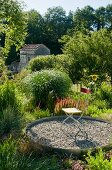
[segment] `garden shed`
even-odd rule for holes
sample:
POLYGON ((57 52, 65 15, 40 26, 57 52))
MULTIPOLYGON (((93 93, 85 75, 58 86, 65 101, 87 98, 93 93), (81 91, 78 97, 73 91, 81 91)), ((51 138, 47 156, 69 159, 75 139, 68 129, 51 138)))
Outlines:
POLYGON ((26 66, 29 61, 33 58, 41 55, 49 55, 50 53, 50 49, 48 48, 43 44, 26 44, 23 46, 24 47, 20 49, 20 61, 18 71, 19 71, 26 66))

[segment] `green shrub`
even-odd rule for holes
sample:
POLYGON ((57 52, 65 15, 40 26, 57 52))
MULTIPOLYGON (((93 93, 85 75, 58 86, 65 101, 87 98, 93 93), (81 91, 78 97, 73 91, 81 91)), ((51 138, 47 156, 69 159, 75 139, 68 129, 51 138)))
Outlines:
POLYGON ((100 112, 93 115, 95 117, 97 117, 101 118, 105 120, 112 121, 112 109, 102 109, 104 110, 100 110, 100 112))
POLYGON ((19 169, 29 170, 33 168, 34 170, 35 168, 33 166, 33 160, 30 159, 30 155, 29 157, 25 157, 24 155, 20 155, 17 150, 18 146, 18 142, 14 140, 10 137, 10 138, 3 142, 0 146, 0 169, 3 170, 21 170, 19 169))
POLYGON ((18 85, 19 83, 19 82, 29 74, 30 74, 30 70, 24 69, 22 69, 20 73, 19 71, 19 73, 15 75, 15 81, 18 85))
POLYGON ((92 105, 88 106, 88 111, 87 109, 88 115, 95 117, 96 115, 100 115, 103 111, 96 106, 95 105, 92 105))
POLYGON ((18 106, 17 102, 18 104, 15 91, 15 87, 14 83, 10 81, 6 81, 4 84, 0 85, 0 112, 5 109, 9 106, 11 106, 16 109, 17 109, 17 104, 18 106))
POLYGON ((36 104, 42 106, 47 106, 48 102, 47 103, 49 96, 50 92, 54 93, 53 94, 54 100, 58 97, 58 98, 66 96, 68 92, 70 87, 71 87, 71 80, 68 75, 59 71, 51 70, 42 70, 44 71, 36 72, 35 72, 32 74, 23 79, 21 87, 22 87, 24 92, 29 96, 33 96, 34 102, 36 104))
POLYGON ((104 109, 108 108, 108 105, 106 101, 105 100, 101 100, 97 99, 95 100, 94 100, 92 104, 96 106, 97 107, 99 108, 97 109, 104 109))
POLYGON ((46 155, 48 156, 44 156, 44 157, 39 159, 37 163, 37 168, 34 170, 38 169, 36 170, 61 170, 64 168, 62 167, 61 167, 59 159, 59 157, 57 157, 54 155, 46 155))
POLYGON ((96 98, 98 98, 102 100, 105 100, 110 108, 112 108, 112 86, 106 83, 102 83, 100 88, 99 89, 96 93, 96 98))
POLYGON ((3 135, 5 132, 5 134, 10 132, 11 131, 15 130, 19 130, 21 126, 22 123, 21 114, 16 111, 15 110, 15 109, 9 106, 10 107, 8 107, 4 110, 1 112, 0 113, 0 135, 3 135))
POLYGON ((43 69, 48 69, 53 68, 53 64, 55 61, 55 56, 53 55, 50 55, 46 56, 39 56, 35 58, 34 58, 31 60, 30 60, 28 68, 32 71, 39 71, 43 69))
POLYGON ((65 72, 70 76, 71 76, 71 67, 72 61, 70 57, 66 55, 62 54, 63 55, 59 55, 55 56, 55 62, 53 64, 53 68, 56 68, 54 69, 59 70, 65 72))
POLYGON ((4 135, 2 134, 7 133, 11 131, 11 130, 18 129, 20 127, 21 123, 21 119, 20 106, 18 98, 17 100, 16 92, 16 88, 14 83, 10 81, 5 82, 4 84, 0 85, 0 135, 4 135))
POLYGON ((28 68, 32 71, 39 71, 45 69, 54 69, 62 71, 68 73, 70 76, 71 70, 71 66, 72 60, 66 55, 65 55, 62 54, 62 55, 53 56, 55 55, 42 56, 39 56, 30 60, 28 68))
POLYGON ((50 112, 47 110, 38 109, 34 109, 34 111, 32 112, 25 112, 24 116, 26 121, 29 122, 36 121, 34 120, 38 119, 51 116, 50 112))
POLYGON ((88 154, 88 158, 86 159, 88 164, 88 170, 112 170, 112 159, 111 157, 110 161, 104 158, 104 154, 102 150, 100 150, 99 153, 98 153, 94 156, 92 156, 89 152, 88 154))

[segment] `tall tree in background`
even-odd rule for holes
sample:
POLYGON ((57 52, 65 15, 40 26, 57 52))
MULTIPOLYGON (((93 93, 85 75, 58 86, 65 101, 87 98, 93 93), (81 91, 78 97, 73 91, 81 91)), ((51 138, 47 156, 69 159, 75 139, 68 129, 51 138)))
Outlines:
POLYGON ((26 38, 25 42, 30 44, 32 43, 36 44, 38 43, 42 43, 43 41, 43 24, 44 26, 43 22, 44 22, 42 17, 36 10, 32 10, 27 13, 28 15, 28 24, 27 28, 28 34, 26 38))
POLYGON ((9 53, 11 46, 15 46, 17 50, 21 47, 24 42, 26 34, 26 18, 22 10, 22 4, 15 0, 1 0, 0 3, 0 31, 1 39, 3 38, 4 43, 2 43, 3 47, 3 51, 6 56, 9 53))
POLYGON ((108 29, 109 27, 109 30, 112 30, 112 4, 108 4, 110 5, 107 5, 106 10, 106 23, 108 29))
POLYGON ((101 29, 105 28, 106 24, 106 9, 103 7, 101 7, 97 9, 95 13, 96 16, 95 25, 97 31, 101 29))
POLYGON ((93 27, 95 19, 95 11, 92 7, 88 6, 87 6, 82 9, 77 9, 74 15, 74 27, 75 31, 80 31, 78 30, 82 31, 84 29, 92 30, 93 32, 93 27))
POLYGON ((66 34, 68 28, 72 26, 70 24, 71 20, 70 16, 69 14, 69 19, 66 15, 66 14, 65 10, 61 7, 55 7, 53 8, 49 8, 44 16, 45 28, 45 39, 44 43, 50 48, 52 53, 57 54, 61 52, 61 46, 59 42, 58 41, 62 36, 62 35, 66 34))
POLYGON ((59 40, 63 35, 74 35, 75 32, 80 31, 83 33, 88 34, 90 30, 91 31, 94 31, 99 30, 103 28, 108 28, 110 31, 112 28, 112 6, 111 4, 106 7, 107 8, 101 7, 95 10, 91 6, 87 6, 81 9, 77 9, 76 12, 71 12, 71 10, 67 16, 65 10, 61 7, 57 7, 49 8, 43 17, 36 10, 32 10, 28 12, 28 35, 26 39, 26 43, 42 43, 46 45, 47 47, 51 49, 51 53, 53 54, 57 54, 62 53, 61 49, 62 45, 59 40))
POLYGON ((107 5, 106 9, 105 7, 100 7, 97 9, 96 10, 91 7, 92 6, 87 6, 81 9, 77 9, 75 13, 74 14, 74 30, 76 31, 78 30, 83 31, 87 29, 91 31, 99 30, 105 28, 111 29, 112 27, 112 4, 108 5, 107 5))

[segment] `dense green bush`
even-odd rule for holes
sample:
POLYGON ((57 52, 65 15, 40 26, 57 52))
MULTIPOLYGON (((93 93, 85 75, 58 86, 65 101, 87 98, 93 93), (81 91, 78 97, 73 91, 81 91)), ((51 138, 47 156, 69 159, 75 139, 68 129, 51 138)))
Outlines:
POLYGON ((3 72, 5 68, 5 64, 2 58, 0 56, 0 73, 2 73, 3 72))
POLYGON ((108 108, 108 105, 106 101, 104 100, 97 99, 93 101, 92 105, 94 105, 99 109, 104 109, 108 108))
POLYGON ((105 100, 108 105, 108 107, 112 108, 112 86, 106 83, 102 83, 101 86, 96 93, 96 98, 103 100, 105 100))
POLYGON ((104 114, 107 110, 108 106, 108 104, 105 100, 97 99, 93 99, 93 100, 90 105, 89 105, 87 110, 87 114, 93 117, 99 117, 104 114))
POLYGON ((101 149, 98 154, 97 152, 95 156, 92 156, 89 152, 88 156, 87 160, 86 158, 88 165, 88 170, 112 170, 112 159, 111 157, 110 161, 106 159, 105 158, 104 153, 102 151, 101 149))
POLYGON ((22 69, 20 73, 19 71, 19 73, 15 75, 15 81, 18 85, 19 83, 19 82, 29 74, 30 74, 30 70, 24 69, 22 69))
POLYGON ((5 109, 9 106, 11 106, 16 109, 17 109, 17 104, 18 106, 17 101, 17 100, 15 92, 15 87, 14 83, 10 81, 6 81, 4 84, 0 85, 0 111, 4 110, 5 109))
POLYGON ((7 79, 7 75, 8 71, 5 65, 5 63, 2 57, 0 55, 0 85, 4 83, 7 79))
POLYGON ((39 71, 45 69, 54 69, 66 72, 67 73, 70 75, 71 75, 71 65, 72 61, 71 58, 66 55, 61 54, 63 55, 59 55, 55 56, 53 55, 43 56, 39 56, 30 60, 28 68, 32 71, 39 71))
POLYGON ((16 95, 16 91, 15 87, 16 88, 14 83, 10 81, 5 82, 4 84, 0 85, 0 135, 4 135, 2 134, 7 133, 11 131, 11 130, 18 129, 20 127, 21 123, 21 116, 19 108, 19 102, 16 95))
POLYGON ((18 150, 18 142, 14 140, 11 137, 5 141, 1 144, 0 145, 0 169, 3 170, 21 170, 19 169, 29 170, 33 168, 33 169, 37 169, 36 168, 33 163, 33 159, 31 159, 31 156, 27 157, 23 155, 21 155, 19 154, 17 148, 18 150))
POLYGON ((22 121, 21 114, 16 111, 15 110, 14 108, 9 106, 9 107, 6 108, 6 109, 1 112, 0 113, 0 135, 6 134, 10 132, 15 130, 19 130, 22 124, 22 121))
POLYGON ((103 111, 96 106, 94 105, 90 105, 89 107, 88 105, 88 110, 87 111, 88 115, 93 116, 93 117, 97 115, 97 116, 101 114, 102 114, 103 111))
POLYGON ((48 104, 48 100, 49 101, 53 104, 51 101, 52 99, 54 102, 57 97, 60 97, 58 98, 66 96, 68 92, 70 87, 71 87, 71 80, 68 75, 62 72, 53 70, 43 70, 39 72, 34 72, 33 74, 29 75, 25 78, 22 80, 22 84, 21 86, 23 90, 26 94, 28 97, 33 96, 33 97, 35 104, 42 106, 46 106, 48 104))
POLYGON ((28 123, 36 120, 37 119, 43 118, 46 117, 50 117, 51 115, 51 114, 48 110, 44 110, 37 108, 35 109, 33 110, 35 111, 30 112, 26 112, 25 111, 24 116, 26 123, 28 122, 28 123))
POLYGON ((55 61, 55 56, 53 55, 50 55, 46 56, 39 56, 35 58, 34 58, 31 60, 30 60, 28 68, 33 71, 39 71, 43 69, 48 69, 53 68, 53 64, 55 61))
POLYGON ((71 76, 72 69, 71 71, 72 67, 71 66, 73 61, 72 60, 68 55, 61 54, 63 55, 59 55, 55 56, 55 62, 53 64, 53 68, 54 68, 61 71, 65 72, 70 75, 68 76, 71 77, 72 80, 72 74, 71 76))

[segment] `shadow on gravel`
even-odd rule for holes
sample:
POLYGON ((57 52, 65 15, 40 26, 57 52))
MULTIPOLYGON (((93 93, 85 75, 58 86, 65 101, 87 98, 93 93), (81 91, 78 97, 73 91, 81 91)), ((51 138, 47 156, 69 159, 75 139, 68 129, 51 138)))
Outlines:
POLYGON ((88 148, 92 148, 100 146, 100 144, 94 141, 88 140, 89 139, 85 140, 78 140, 74 142, 80 149, 83 149, 86 148, 84 149, 88 148))

